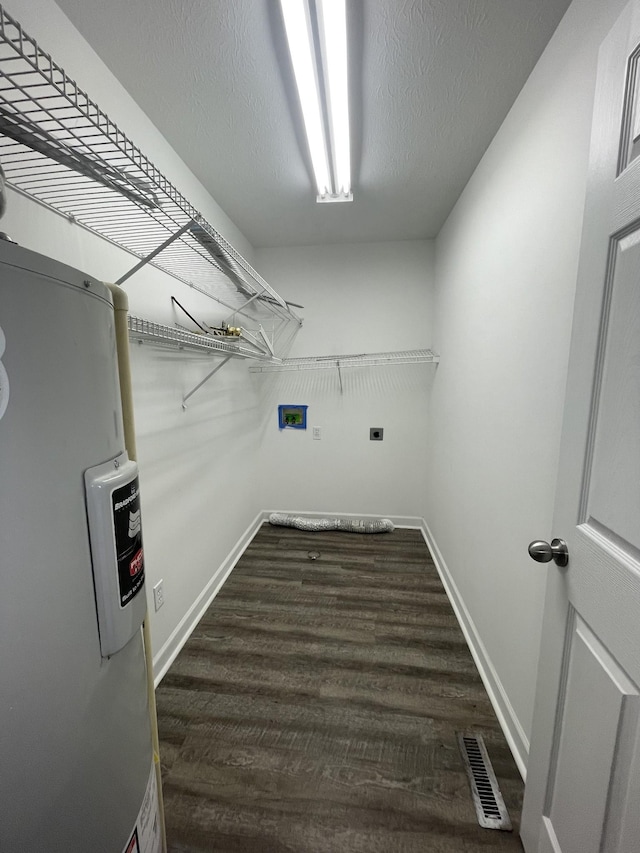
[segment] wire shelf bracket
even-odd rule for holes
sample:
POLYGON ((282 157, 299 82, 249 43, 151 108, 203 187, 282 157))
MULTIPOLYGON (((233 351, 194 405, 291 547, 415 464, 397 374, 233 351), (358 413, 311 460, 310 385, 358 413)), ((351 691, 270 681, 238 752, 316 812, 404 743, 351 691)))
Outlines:
POLYGON ((211 379, 213 375, 225 365, 233 356, 228 355, 217 365, 197 384, 183 397, 182 406, 183 411, 187 409, 186 401, 207 382, 211 379))
POLYGON ((151 252, 137 264, 117 280, 116 284, 121 285, 133 275, 147 264, 151 262, 154 258, 171 245, 175 240, 180 238, 191 226, 194 220, 190 220, 187 224, 183 226, 159 246, 151 252))

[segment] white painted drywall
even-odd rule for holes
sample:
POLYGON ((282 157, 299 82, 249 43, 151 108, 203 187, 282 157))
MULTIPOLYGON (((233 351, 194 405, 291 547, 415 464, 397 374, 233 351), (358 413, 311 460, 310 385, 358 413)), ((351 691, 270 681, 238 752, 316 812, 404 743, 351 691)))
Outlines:
POLYGON ((424 514, 513 711, 512 726, 520 730, 526 747, 532 719, 545 580, 549 568, 531 561, 526 552, 529 540, 563 535, 551 527, 563 403, 585 188, 598 46, 624 4, 623 0, 575 0, 437 239, 435 343, 442 357, 432 393, 427 476, 429 491, 424 514))
MULTIPOLYGON (((190 400, 186 413, 181 407, 182 398, 217 362, 208 356, 162 350, 145 344, 132 346, 132 367, 142 493, 143 529, 154 654, 158 654, 260 510, 254 483, 260 427, 259 401, 245 364, 230 362, 190 400), (164 579, 165 605, 157 614, 153 612, 151 589, 160 578, 164 579)), ((13 0, 8 10, 79 83, 209 219, 241 251, 250 257, 252 248, 188 170, 51 0, 13 0)), ((0 227, 21 245, 69 264, 103 280, 114 280, 138 261, 133 256, 13 191, 8 191, 8 212, 0 227)), ((174 318, 169 298, 173 293, 197 315, 211 322, 220 319, 225 309, 167 275, 148 266, 125 284, 132 314, 172 325, 174 318)))
MULTIPOLYGON (((420 364, 342 370, 344 393, 340 393, 339 379, 336 370, 303 371, 253 376, 263 399, 261 458, 263 508, 328 513, 360 513, 415 517, 425 502, 426 431, 429 390, 437 369, 434 365, 420 364), (308 431, 278 430, 277 404, 308 404, 308 431), (384 427, 383 442, 369 441, 369 427, 384 427), (312 439, 312 426, 321 426, 322 440, 312 439)), ((278 281, 282 296, 305 306, 305 323, 294 342, 290 357, 336 354, 351 354, 428 348, 432 342, 433 243, 429 241, 351 244, 328 247, 303 247, 256 250, 256 264, 267 277, 278 281)))

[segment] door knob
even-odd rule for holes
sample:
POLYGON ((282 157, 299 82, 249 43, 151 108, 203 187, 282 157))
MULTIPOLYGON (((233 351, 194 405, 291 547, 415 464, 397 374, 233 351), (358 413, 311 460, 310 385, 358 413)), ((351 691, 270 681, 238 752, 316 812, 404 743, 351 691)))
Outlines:
POLYGON ((546 541, 538 540, 531 542, 528 548, 528 552, 532 559, 544 563, 554 560, 557 565, 561 567, 567 567, 569 559, 568 548, 565 541, 555 537, 550 544, 546 541))

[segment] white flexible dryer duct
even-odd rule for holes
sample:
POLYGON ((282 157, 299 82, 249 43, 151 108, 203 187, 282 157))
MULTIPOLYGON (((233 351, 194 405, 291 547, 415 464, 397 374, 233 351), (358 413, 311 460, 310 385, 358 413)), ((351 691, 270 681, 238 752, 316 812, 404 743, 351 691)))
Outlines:
POLYGON ((306 531, 316 532, 325 531, 339 531, 369 534, 391 532, 395 529, 390 519, 375 519, 371 520, 328 518, 312 518, 277 512, 270 514, 269 519, 270 524, 274 525, 291 527, 306 531))

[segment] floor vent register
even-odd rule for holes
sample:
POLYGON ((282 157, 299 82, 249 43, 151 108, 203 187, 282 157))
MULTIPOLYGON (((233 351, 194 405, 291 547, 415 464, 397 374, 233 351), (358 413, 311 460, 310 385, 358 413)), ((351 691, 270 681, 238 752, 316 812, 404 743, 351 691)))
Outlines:
POLYGON ((459 748, 468 774, 472 796, 477 815, 478 823, 484 828, 507 831, 512 831, 512 825, 491 764, 482 736, 474 733, 457 733, 459 748))

